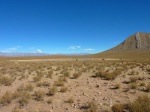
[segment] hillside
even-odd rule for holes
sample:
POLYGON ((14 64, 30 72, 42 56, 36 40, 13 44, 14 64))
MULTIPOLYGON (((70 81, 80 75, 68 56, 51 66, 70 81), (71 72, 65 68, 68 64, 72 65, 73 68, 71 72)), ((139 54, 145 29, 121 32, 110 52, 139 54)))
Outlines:
POLYGON ((146 33, 141 33, 139 32, 135 34, 131 36, 130 36, 123 42, 119 45, 109 50, 113 50, 115 51, 122 50, 120 51, 125 50, 138 50, 136 49, 141 50, 150 50, 150 34, 146 33))
POLYGON ((150 34, 146 33, 143 33, 139 32, 135 34, 130 36, 123 42, 117 46, 101 53, 95 54, 91 56, 95 57, 108 58, 120 58, 133 59, 137 60, 138 59, 149 59, 150 55, 150 34))

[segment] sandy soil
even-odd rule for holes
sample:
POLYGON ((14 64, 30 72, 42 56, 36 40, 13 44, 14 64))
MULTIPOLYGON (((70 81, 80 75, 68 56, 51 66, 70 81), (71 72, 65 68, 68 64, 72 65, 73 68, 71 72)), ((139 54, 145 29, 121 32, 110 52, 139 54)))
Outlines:
POLYGON ((97 108, 96 112, 103 112, 107 110, 111 111, 112 104, 120 103, 124 103, 128 102, 133 101, 139 96, 148 93, 142 91, 145 87, 140 85, 143 81, 146 85, 150 80, 150 75, 146 68, 150 68, 150 65, 137 62, 129 62, 121 61, 113 59, 107 59, 103 60, 103 59, 88 58, 86 59, 58 59, 24 60, 13 60, 5 62, 0 62, 0 77, 6 76, 14 79, 10 85, 5 85, 5 83, 0 82, 0 112, 82 112, 86 110, 85 106, 90 102, 94 102, 97 108), (34 88, 30 91, 25 90, 19 91, 20 93, 23 91, 27 91, 31 96, 27 103, 22 106, 21 107, 19 102, 20 96, 10 102, 5 104, 1 101, 4 95, 8 91, 12 96, 16 92, 18 92, 18 88, 22 88, 29 84, 34 88), (107 80, 99 77, 95 77, 95 74, 100 71, 106 72, 110 74, 117 70, 121 71, 114 80, 107 80), (124 82, 129 82, 131 77, 138 77, 142 79, 136 81, 137 87, 136 89, 131 89, 128 83, 124 82), (41 91, 45 93, 39 101, 35 100, 35 91, 41 91), (48 96, 47 94, 50 88, 54 87, 54 85, 57 89, 57 93, 52 96, 48 96), (64 84, 63 86, 57 86, 55 83, 60 79, 64 78, 65 77, 64 84), (47 86, 41 85, 43 86, 37 86, 38 84, 43 82, 46 82, 50 84, 47 86), (47 78, 47 74, 51 71, 53 72, 51 78, 47 78), (65 87, 68 89, 64 92, 60 92, 61 87, 65 87), (80 74, 78 78, 73 78, 74 73, 80 74), (35 81, 35 77, 40 76, 41 80, 35 81), (65 72, 69 72, 69 76, 64 77, 65 72), (48 99, 52 101, 51 104, 47 103, 48 99), (119 85, 119 88, 115 89, 115 85, 119 85), (73 102, 68 102, 69 98, 73 100, 73 102))

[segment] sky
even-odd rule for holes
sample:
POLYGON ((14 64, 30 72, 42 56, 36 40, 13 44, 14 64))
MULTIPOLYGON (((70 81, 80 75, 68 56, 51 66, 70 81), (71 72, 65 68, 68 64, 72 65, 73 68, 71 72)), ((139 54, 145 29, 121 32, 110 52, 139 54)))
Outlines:
POLYGON ((117 45, 123 41, 129 36, 137 32, 145 32, 150 33, 150 0, 0 0, 0 52, 23 52, 44 53, 48 53, 52 54, 63 53, 67 54, 78 53, 96 53, 104 51, 109 49, 117 45))

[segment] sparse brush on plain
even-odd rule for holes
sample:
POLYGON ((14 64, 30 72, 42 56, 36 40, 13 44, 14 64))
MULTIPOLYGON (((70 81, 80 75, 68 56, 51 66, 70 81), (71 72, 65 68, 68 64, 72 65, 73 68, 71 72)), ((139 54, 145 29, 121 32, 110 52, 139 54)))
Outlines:
POLYGON ((35 100, 39 101, 43 100, 44 95, 45 97, 45 92, 43 91, 37 90, 39 91, 35 91, 34 94, 35 100))
POLYGON ((46 81, 42 82, 39 82, 35 85, 38 87, 43 87, 41 86, 48 87, 50 86, 50 83, 46 81))
POLYGON ((30 93, 26 92, 21 92, 20 95, 20 97, 18 101, 20 105, 21 106, 27 105, 26 104, 30 101, 28 100, 32 98, 31 97, 30 93))
POLYGON ((6 92, 0 99, 0 104, 5 105, 7 105, 11 103, 12 99, 11 93, 10 92, 6 92))
POLYGON ((34 87, 32 84, 29 84, 25 85, 23 84, 19 86, 17 90, 18 91, 22 92, 23 91, 33 91, 34 87))
POLYGON ((124 108, 125 108, 124 104, 114 104, 112 107, 112 111, 115 112, 123 112, 124 108))
POLYGON ((33 91, 34 87, 32 84, 27 84, 25 87, 25 91, 33 91))
POLYGON ((96 103, 92 101, 93 102, 89 102, 85 104, 80 108, 83 109, 83 112, 97 112, 98 107, 96 103))
POLYGON ((97 77, 104 78, 105 74, 104 72, 100 71, 96 73, 94 77, 97 77))
POLYGON ((137 83, 133 82, 134 83, 130 83, 129 86, 130 89, 136 89, 137 87, 137 83))
POLYGON ((54 82, 54 86, 64 86, 65 83, 64 82, 63 78, 59 78, 58 80, 54 82))
POLYGON ((71 104, 75 102, 74 101, 73 97, 70 97, 66 102, 71 104))
POLYGON ((42 77, 42 75, 38 74, 33 78, 34 82, 38 82, 41 81, 42 77))
POLYGON ((52 104, 53 101, 50 97, 47 101, 48 104, 52 104))
POLYGON ((60 92, 64 93, 65 92, 69 89, 66 87, 61 87, 60 92))
POLYGON ((118 70, 119 71, 115 71, 111 73, 102 72, 102 71, 97 72, 94 77, 99 77, 105 80, 113 80, 119 75, 120 71, 118 70))
POLYGON ((46 78, 52 78, 53 72, 54 71, 49 71, 46 76, 46 78))
POLYGON ((146 85, 145 90, 146 92, 150 92, 150 82, 146 85))
POLYGON ((70 77, 70 72, 67 71, 63 73, 64 77, 70 77))
POLYGON ((81 75, 81 73, 74 73, 72 77, 72 79, 76 79, 80 77, 81 75))
POLYGON ((10 77, 6 76, 1 76, 0 79, 0 84, 7 86, 10 86, 14 81, 14 79, 10 77))
POLYGON ((130 77, 130 83, 136 82, 138 79, 137 77, 130 77))
POLYGON ((24 112, 20 109, 18 108, 14 108, 16 109, 12 110, 12 112, 24 112))
POLYGON ((115 84, 113 88, 114 89, 119 89, 120 88, 120 84, 115 84))
POLYGON ((150 72, 150 68, 148 68, 146 69, 149 74, 150 72))
POLYGON ((112 111, 115 112, 150 112, 150 97, 149 97, 146 95, 138 97, 134 102, 133 102, 125 104, 116 104, 112 106, 112 111))
POLYGON ((55 95, 56 91, 57 93, 57 87, 53 86, 55 87, 50 88, 47 94, 48 96, 52 96, 55 95))

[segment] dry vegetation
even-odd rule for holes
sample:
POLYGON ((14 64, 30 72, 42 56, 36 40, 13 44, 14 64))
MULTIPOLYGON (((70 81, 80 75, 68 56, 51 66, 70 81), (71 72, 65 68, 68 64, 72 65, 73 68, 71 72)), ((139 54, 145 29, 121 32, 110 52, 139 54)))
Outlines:
POLYGON ((67 59, 48 61, 11 61, 8 59, 1 59, 0 64, 0 112, 149 112, 150 110, 150 62, 144 62, 116 60, 87 59, 86 60, 82 59, 77 60, 73 59, 67 60, 67 59))

